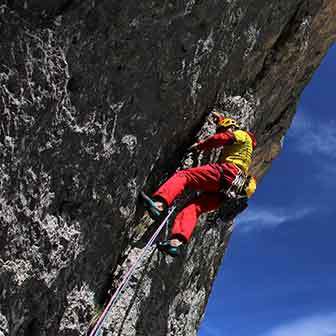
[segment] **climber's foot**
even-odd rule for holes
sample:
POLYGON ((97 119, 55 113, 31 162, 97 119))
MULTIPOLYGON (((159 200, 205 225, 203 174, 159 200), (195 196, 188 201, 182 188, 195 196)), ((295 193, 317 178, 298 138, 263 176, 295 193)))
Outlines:
POLYGON ((181 256, 183 248, 183 244, 180 240, 176 239, 170 239, 172 240, 162 241, 157 243, 157 247, 161 253, 167 254, 173 257, 181 256))
POLYGON ((141 197, 143 198, 146 210, 148 211, 150 217, 154 220, 158 220, 163 218, 166 213, 167 208, 163 202, 155 200, 150 197, 143 192, 141 192, 141 197))

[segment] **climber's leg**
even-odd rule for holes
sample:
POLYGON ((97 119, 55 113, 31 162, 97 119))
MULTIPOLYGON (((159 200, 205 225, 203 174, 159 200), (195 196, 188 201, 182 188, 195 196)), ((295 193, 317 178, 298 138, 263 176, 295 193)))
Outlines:
POLYGON ((187 204, 187 206, 182 209, 176 217, 173 226, 171 234, 171 238, 176 238, 184 242, 188 242, 197 223, 199 216, 203 213, 207 212, 212 211, 219 208, 224 199, 222 193, 217 192, 215 193, 204 193, 187 204))
POLYGON ((202 166, 183 170, 176 173, 169 179, 152 195, 156 198, 161 199, 169 206, 170 206, 176 197, 182 193, 185 188, 190 188, 197 191, 216 192, 220 190, 221 184, 221 180, 222 170, 221 165, 217 164, 210 164, 202 166))
POLYGON ((197 223, 198 218, 202 213, 211 211, 219 208, 223 200, 223 194, 218 192, 214 193, 204 193, 187 204, 177 216, 174 222, 171 235, 169 240, 158 243, 158 249, 162 252, 166 253, 174 257, 180 255, 182 250, 182 245, 188 242, 197 223))
POLYGON ((157 219, 161 217, 165 209, 171 205, 176 197, 182 193, 185 188, 190 188, 197 191, 214 192, 218 192, 225 185, 230 185, 234 179, 239 170, 234 164, 226 163, 221 164, 210 164, 180 171, 176 173, 161 186, 154 194, 151 200, 147 195, 144 199, 147 207, 152 218, 157 219))

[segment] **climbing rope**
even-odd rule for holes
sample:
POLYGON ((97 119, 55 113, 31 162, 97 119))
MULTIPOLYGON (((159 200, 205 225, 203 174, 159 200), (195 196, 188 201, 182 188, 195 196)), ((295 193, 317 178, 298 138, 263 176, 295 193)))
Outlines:
POLYGON ((127 285, 132 275, 137 267, 141 262, 147 251, 152 244, 158 236, 170 217, 174 211, 176 207, 174 205, 169 211, 167 215, 161 224, 150 239, 144 248, 142 252, 131 268, 129 270, 109 301, 98 320, 95 324, 94 328, 90 332, 89 336, 99 336, 102 325, 108 315, 111 311, 112 307, 120 296, 122 291, 127 285))

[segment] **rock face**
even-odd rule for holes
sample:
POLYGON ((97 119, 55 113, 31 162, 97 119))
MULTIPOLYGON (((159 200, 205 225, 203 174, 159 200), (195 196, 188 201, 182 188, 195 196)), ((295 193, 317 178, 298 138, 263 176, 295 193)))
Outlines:
MULTIPOLYGON (((104 303, 108 295, 108 289, 115 286, 144 245, 150 230, 136 197, 142 188, 149 192, 178 168, 216 159, 216 152, 207 157, 194 157, 186 150, 196 139, 207 135, 212 129, 207 117, 213 108, 218 108, 239 119, 244 126, 256 133, 259 145, 251 171, 260 179, 281 149, 281 141, 293 117, 297 99, 330 45, 336 39, 336 4, 334 0, 272 0, 174 1, 58 0, 7 0, 0 4, 0 221, 0 335, 20 336, 85 335, 96 305, 104 303)), ((202 220, 183 258, 176 260, 161 255, 152 248, 135 274, 104 328, 104 335, 196 335, 213 281, 226 248, 232 227, 228 206, 202 220)))

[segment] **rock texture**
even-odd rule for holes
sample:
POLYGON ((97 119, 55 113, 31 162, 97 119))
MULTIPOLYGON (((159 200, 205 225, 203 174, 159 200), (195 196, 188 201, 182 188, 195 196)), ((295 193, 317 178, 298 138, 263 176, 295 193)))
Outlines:
MULTIPOLYGON (((151 191, 177 168, 216 159, 218 153, 196 158, 186 152, 188 146, 211 131, 211 124, 207 117, 213 108, 218 108, 239 119, 243 125, 256 133, 259 144, 252 170, 260 179, 281 149, 281 143, 295 112, 295 105, 302 90, 336 36, 336 4, 334 0, 312 0, 134 1, 122 2, 114 0, 7 0, 0 3, 0 222, 0 335, 21 336, 55 335, 70 336, 85 335, 96 305, 104 303, 110 287, 114 287, 142 248, 150 230, 136 197, 141 189, 151 191)), ((196 335, 216 272, 226 248, 232 227, 232 208, 224 206, 219 213, 202 219, 183 259, 173 260, 152 250, 137 271, 104 328, 104 335, 196 335)))

